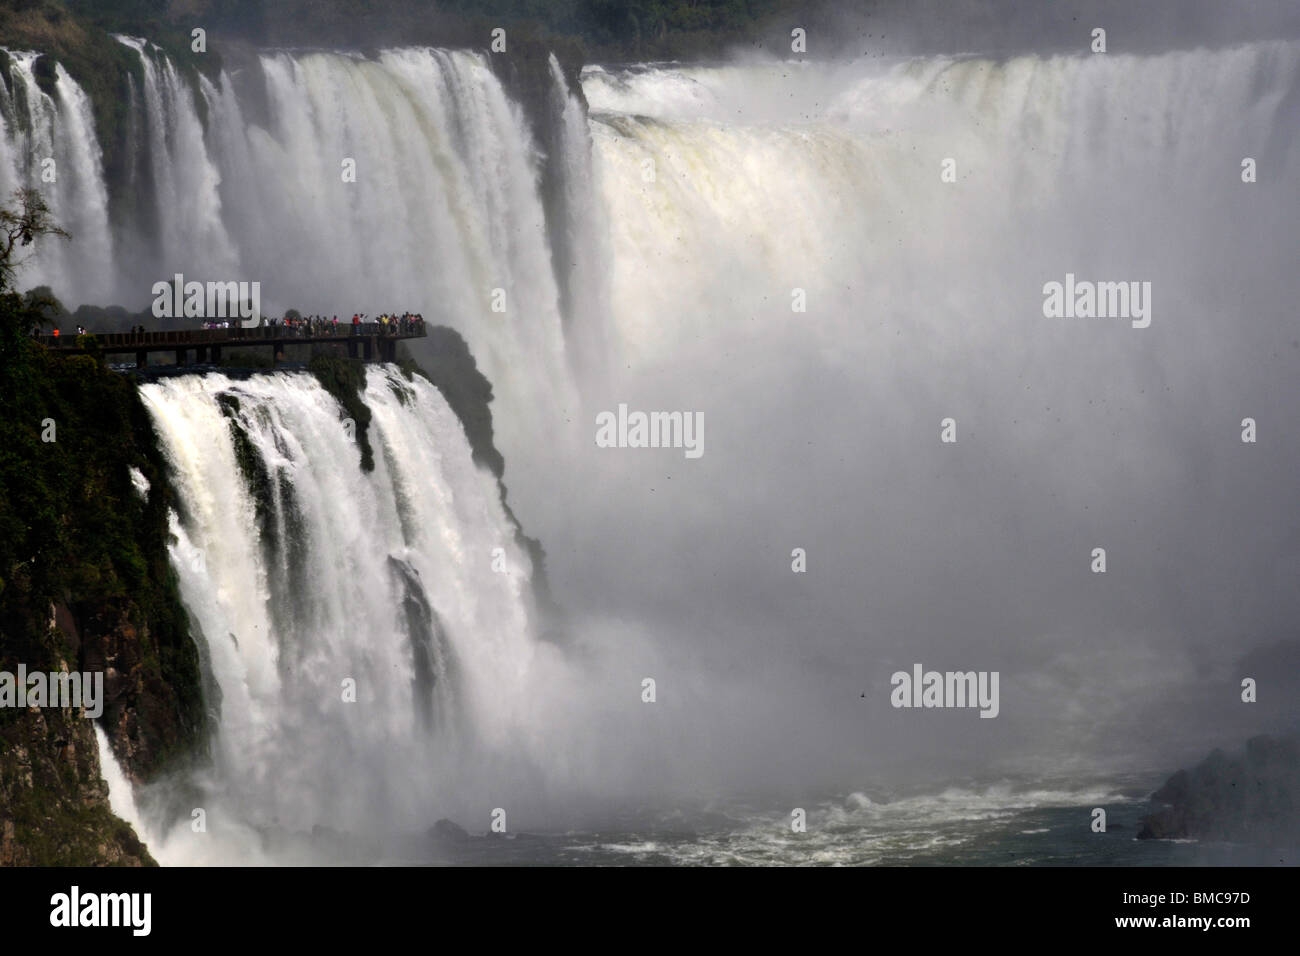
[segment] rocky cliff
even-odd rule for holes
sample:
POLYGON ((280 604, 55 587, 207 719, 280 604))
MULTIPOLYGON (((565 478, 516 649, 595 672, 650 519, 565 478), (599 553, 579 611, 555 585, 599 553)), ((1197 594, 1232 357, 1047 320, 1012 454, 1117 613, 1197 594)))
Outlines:
MULTIPOLYGON (((67 670, 103 674, 103 713, 99 720, 124 771, 135 780, 153 779, 182 761, 202 758, 204 725, 199 658, 167 555, 167 513, 175 504, 148 416, 131 381, 102 367, 93 356, 53 357, 31 344, 10 342, 0 380, 0 398, 8 412, 0 421, 0 672, 67 670)), ((0 859, 15 863, 54 865, 150 862, 128 827, 109 812, 91 721, 76 709, 0 706, 0 859)))
POLYGON ((1200 764, 1190 770, 1178 770, 1151 798, 1161 808, 1145 818, 1138 839, 1179 839, 1220 840, 1272 846, 1300 846, 1300 735, 1281 737, 1259 736, 1249 740, 1242 755, 1230 755, 1216 749, 1200 764))

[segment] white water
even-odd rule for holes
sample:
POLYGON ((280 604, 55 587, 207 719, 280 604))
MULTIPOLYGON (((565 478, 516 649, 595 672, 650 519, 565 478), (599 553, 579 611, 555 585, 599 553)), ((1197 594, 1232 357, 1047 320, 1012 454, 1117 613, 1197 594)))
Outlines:
MULTIPOLYGON (((388 50, 372 61, 341 53, 267 53, 247 67, 209 79, 190 79, 145 40, 118 38, 140 56, 145 77, 138 104, 140 182, 152 182, 152 218, 137 208, 122 222, 118 256, 108 249, 103 173, 81 90, 61 72, 59 82, 70 103, 63 122, 30 77, 34 54, 16 54, 14 71, 35 119, 31 124, 14 123, 7 108, 0 146, 0 186, 35 183, 39 158, 52 153, 89 162, 70 171, 49 200, 57 218, 78 237, 74 259, 53 250, 23 281, 49 281, 67 305, 116 303, 142 310, 153 301, 152 285, 180 273, 191 279, 261 281, 264 314, 279 315, 289 308, 350 318, 352 312, 421 311, 427 320, 459 328, 512 413, 498 424, 503 444, 523 450, 523 438, 573 407, 573 390, 538 180, 539 155, 525 119, 479 54, 425 49, 388 50), (253 72, 265 83, 265 110, 252 117, 235 87, 253 72), (356 164, 354 181, 345 181, 344 162, 356 164)), ((570 106, 566 114, 566 167, 578 174, 590 163, 580 116, 570 106)), ((585 257, 571 266, 583 296, 578 304, 589 327, 597 310, 592 267, 585 257)), ((569 177, 568 188, 591 203, 589 182, 569 177)), ((575 242, 589 245, 575 219, 575 242)))
MULTIPOLYGON (((185 514, 174 522, 174 557, 184 599, 220 690, 212 769, 200 777, 218 847, 237 825, 309 830, 316 825, 353 831, 371 826, 423 830, 431 808, 446 805, 467 788, 456 757, 467 746, 486 756, 515 753, 530 730, 523 708, 526 682, 537 679, 546 650, 535 643, 529 557, 517 547, 491 478, 474 467, 460 423, 437 391, 420 377, 408 382, 395 370, 373 367, 364 397, 374 416, 369 432, 377 466, 364 474, 338 404, 306 373, 283 373, 234 382, 217 374, 174 378, 141 387, 175 476, 185 514), (255 504, 239 468, 220 394, 239 400, 238 420, 271 475, 273 546, 258 532, 255 504), (436 614, 407 615, 408 600, 436 614), (434 679, 418 680, 422 655, 434 679), (348 680, 355 682, 355 703, 344 700, 348 680), (493 570, 496 548, 505 567, 493 570)), ((188 831, 187 819, 158 850, 166 860, 209 858, 211 848, 188 831)))
MULTIPOLYGON (((1300 78, 1300 44, 1279 41, 1215 51, 1174 52, 1152 56, 1021 56, 1004 61, 933 58, 841 66, 798 63, 610 72, 592 67, 583 74, 614 247, 613 315, 625 356, 652 361, 700 338, 729 338, 740 324, 761 336, 775 323, 797 321, 843 348, 846 334, 861 343, 865 319, 884 310, 907 311, 907 322, 948 326, 948 319, 914 309, 920 286, 970 285, 972 268, 959 257, 979 258, 995 240, 999 251, 1035 254, 1027 232, 1072 226, 1070 254, 1078 272, 1106 254, 1099 244, 1132 242, 1121 229, 1099 228, 1098 215, 1140 196, 1165 216, 1181 203, 1204 209, 1239 187, 1240 158, 1268 151, 1270 182, 1294 178, 1298 150, 1282 148, 1294 133, 1294 94, 1300 78), (791 287, 806 287, 813 305, 806 320, 790 318, 791 287), (940 161, 957 159, 958 184, 940 183, 940 161), (653 158, 659 165, 654 183, 644 182, 643 164, 653 158)), ((1135 224, 1155 246, 1186 243, 1145 213, 1135 224)), ((1063 246, 1065 229, 1056 229, 1050 241, 1063 246)))
POLYGON ((150 55, 146 42, 124 37, 120 41, 139 53, 144 75, 143 92, 144 124, 148 137, 148 147, 157 211, 157 244, 165 253, 165 269, 159 272, 155 281, 177 272, 201 279, 231 277, 239 273, 238 253, 227 232, 219 191, 221 176, 210 153, 196 107, 193 92, 168 58, 150 55))
POLYGON ((479 55, 408 48, 383 52, 374 62, 343 54, 269 54, 259 58, 268 97, 266 128, 250 125, 229 75, 204 91, 213 118, 209 140, 223 174, 223 221, 230 234, 240 236, 241 274, 261 281, 268 315, 289 307, 347 317, 353 312, 420 310, 427 320, 459 328, 513 415, 500 417, 505 446, 521 447, 519 435, 545 427, 538 408, 550 416, 572 405, 556 284, 546 240, 534 144, 523 117, 479 55), (495 290, 501 290, 505 312, 492 312, 495 290), (355 181, 345 181, 345 163, 355 164, 355 181))
MULTIPOLYGON (((1025 257, 1044 258, 1043 223, 1084 214, 1051 271, 1086 268, 1105 242, 1116 260, 1164 237, 1098 228, 1106 210, 1123 210, 1154 176, 1166 193, 1186 192, 1206 215, 1243 154, 1268 153, 1272 182, 1294 175, 1284 100, 1296 86, 1297 46, 1283 42, 1151 55, 928 59, 841 65, 780 63, 585 73, 584 88, 595 114, 589 124, 553 63, 551 92, 564 248, 550 248, 539 186, 539 149, 523 116, 479 54, 426 49, 388 49, 373 59, 338 53, 266 53, 210 79, 190 79, 144 41, 122 37, 140 55, 146 79, 134 105, 157 221, 121 223, 110 255, 103 182, 82 94, 64 74, 67 122, 53 122, 53 106, 29 81, 30 55, 15 58, 20 90, 36 105, 30 131, 6 121, 0 182, 32 181, 32 158, 57 146, 77 159, 53 202, 79 241, 34 272, 67 300, 147 307, 153 283, 172 277, 260 280, 266 313, 412 310, 462 331, 498 393, 500 443, 516 470, 547 470, 539 433, 570 452, 589 443, 571 370, 602 409, 609 391, 592 396, 604 369, 621 366, 636 373, 685 353, 712 351, 763 316, 759 336, 790 322, 791 288, 805 288, 820 320, 802 323, 828 354, 850 355, 868 346, 858 317, 895 307, 942 335, 952 304, 963 310, 966 291, 932 279, 946 269, 991 269, 999 264, 962 262, 1007 246, 1005 233, 1019 234, 1025 257), (938 189, 938 160, 949 155, 960 160, 960 188, 938 189), (949 290, 952 302, 916 301, 918 285, 949 290), (1097 184, 1116 179, 1095 215, 1097 184), (494 290, 504 291, 505 313, 492 312, 494 290), (644 162, 657 160, 658 178, 646 183, 644 162), (561 316, 561 287, 569 289, 568 315, 561 316), (345 182, 345 163, 355 163, 355 182, 345 182), (1087 194, 1082 211, 1068 196, 1087 194)), ((516 493, 527 518, 546 509, 545 495, 567 481, 552 475, 541 492, 522 484, 516 493)), ((1171 194, 1169 218, 1187 218, 1171 194)))
POLYGON ((549 61, 554 114, 558 119, 559 164, 563 189, 564 248, 554 250, 556 268, 570 294, 568 321, 571 358, 578 375, 590 381, 603 379, 608 373, 607 317, 610 309, 609 271, 612 265, 608 223, 601 203, 602 189, 594 168, 592 140, 585 111, 577 97, 570 91, 557 58, 552 54, 549 61))
POLYGON ((131 781, 122 768, 112 750, 106 733, 99 724, 94 724, 94 730, 101 773, 108 788, 109 804, 114 814, 132 826, 139 838, 146 842, 151 835, 137 806, 131 781))
POLYGON ((1295 376, 1295 193, 1300 45, 1283 42, 1149 55, 926 59, 840 65, 756 63, 704 68, 587 69, 584 78, 604 214, 611 236, 609 360, 621 373, 589 406, 701 410, 708 425, 705 457, 593 450, 571 467, 590 481, 580 522, 523 514, 551 551, 551 578, 565 597, 644 623, 683 670, 713 675, 697 714, 712 738, 733 742, 715 754, 714 771, 754 783, 825 778, 847 788, 853 774, 968 768, 1015 753, 1050 764, 1145 760, 1165 746, 1203 747, 1263 725, 1218 694, 1247 648, 1270 641, 1299 603, 1279 568, 1295 569, 1294 522, 1272 520, 1292 495, 1294 417, 1285 384, 1295 376), (892 670, 941 659, 1001 671, 1007 707, 997 721, 929 720, 889 709, 882 691, 892 670), (1064 275, 1153 282, 1153 326, 1138 331, 1122 320, 1046 321, 1041 289, 1064 275), (1275 421, 1280 441, 1262 456, 1240 457, 1243 416, 1275 421), (1106 541, 1125 564, 1098 590, 1083 558, 1106 541), (959 444, 939 443, 940 421, 956 418, 959 444), (1250 156, 1267 175, 1243 184, 1241 158, 1250 156), (792 548, 807 549, 808 575, 790 573, 792 548), (956 160, 957 182, 940 179, 947 157, 956 160), (793 289, 806 293, 807 312, 792 311, 793 289))
POLYGON ((95 133, 89 100, 60 64, 55 67, 57 101, 39 88, 33 71, 37 53, 10 51, 13 95, 0 85, 0 194, 8 205, 14 190, 33 185, 41 190, 54 220, 74 237, 75 243, 48 241, 30 255, 23 278, 27 288, 48 283, 72 305, 114 290, 114 257, 108 219, 108 198, 102 170, 102 153, 95 133))

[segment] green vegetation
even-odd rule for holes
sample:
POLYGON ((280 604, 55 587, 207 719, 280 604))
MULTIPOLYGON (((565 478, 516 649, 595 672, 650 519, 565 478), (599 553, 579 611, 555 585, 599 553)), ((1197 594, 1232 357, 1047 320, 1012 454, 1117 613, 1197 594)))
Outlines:
POLYGON ((114 32, 149 37, 190 69, 212 70, 220 44, 210 42, 206 56, 191 53, 191 29, 205 28, 210 40, 228 36, 261 45, 331 45, 376 47, 400 43, 487 47, 492 28, 505 27, 510 37, 526 42, 540 41, 554 48, 580 46, 590 57, 601 59, 668 58, 717 53, 721 45, 754 41, 785 12, 804 11, 810 4, 796 0, 187 0, 25 0, 0 21, 0 37, 8 41, 16 34, 48 41, 27 45, 58 55, 81 82, 85 66, 108 55, 97 40, 114 32))
POLYGON ((374 456, 368 437, 371 413, 363 398, 366 379, 365 365, 364 361, 323 354, 314 354, 308 364, 308 368, 316 377, 324 389, 338 401, 354 424, 356 440, 361 452, 361 468, 368 473, 374 470, 374 456))
POLYGON ((106 787, 99 778, 94 735, 88 721, 52 710, 18 724, 0 727, 0 823, 0 866, 154 865, 154 860, 127 823, 113 815, 106 798, 106 787))
MULTIPOLYGON (((204 725, 198 654, 167 555, 168 513, 173 501, 166 468, 146 410, 131 379, 107 371, 93 354, 55 356, 35 342, 29 332, 48 321, 48 301, 12 291, 13 258, 0 261, 0 423, 0 668, 108 670, 103 723, 129 770, 145 779, 195 752, 204 725), (136 490, 131 468, 148 482, 147 494, 136 490)), ((86 863, 140 860, 140 854, 111 839, 107 803, 91 799, 101 785, 94 762, 94 740, 88 720, 53 710, 38 713, 3 708, 0 715, 0 822, 28 862, 86 863)), ((23 245, 57 233, 38 195, 21 193, 17 208, 0 214, 0 254, 8 256, 23 245)))
POLYGON ((469 17, 492 23, 536 23, 553 35, 579 37, 597 56, 621 58, 678 57, 704 52, 717 54, 719 43, 751 40, 774 14, 797 5, 783 0, 447 0, 441 5, 469 17))
POLYGON ((271 356, 264 350, 235 350, 223 355, 219 363, 220 367, 269 369, 274 367, 274 362, 271 356))

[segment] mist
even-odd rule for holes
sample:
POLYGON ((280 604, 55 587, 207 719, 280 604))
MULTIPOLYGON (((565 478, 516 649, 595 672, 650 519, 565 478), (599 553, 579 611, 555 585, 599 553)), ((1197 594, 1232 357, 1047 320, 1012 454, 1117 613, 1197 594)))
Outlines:
MULTIPOLYGON (((579 615, 593 614, 596 644, 619 643, 619 629, 648 634, 659 660, 660 709, 673 713, 678 737, 646 729, 680 766, 684 736, 708 756, 696 783, 720 774, 739 787, 831 787, 1013 767, 1038 771, 1167 766, 1256 732, 1295 725, 1291 676, 1274 668, 1268 703, 1241 703, 1242 658, 1294 640, 1296 525, 1287 515, 1297 467, 1294 416, 1294 229, 1284 196, 1294 163, 1296 45, 1285 42, 1144 54, 1090 54, 1084 36, 1074 53, 857 63, 744 59, 730 66, 586 74, 597 169, 613 240, 611 380, 590 392, 571 447, 590 441, 595 410, 628 407, 703 411, 707 452, 696 462, 671 449, 594 449, 557 467, 543 503, 526 475, 507 474, 526 519, 546 543, 556 589, 579 615), (918 662, 938 670, 999 670, 1003 681, 1000 717, 890 708, 889 674, 918 662), (1141 330, 1124 318, 1045 319, 1043 285, 1067 277, 1152 282, 1152 323, 1141 330), (1242 443, 1245 417, 1268 423, 1275 441, 1242 443), (1271 170, 1268 182, 1242 183, 1244 156, 1271 170), (576 480, 582 518, 558 505, 576 480), (792 549, 806 549, 808 573, 792 573, 792 549), (1090 570, 1094 547, 1107 549, 1106 574, 1090 570), (940 442, 941 421, 955 418, 957 442, 940 442), (806 290, 807 313, 791 312, 792 289, 806 290), (941 182, 941 161, 956 159, 957 182, 941 182), (644 160, 656 160, 657 182, 640 181, 644 160)), ((630 688, 640 673, 633 664, 618 671, 630 688)))
POLYGON ((1052 54, 1076 52, 1096 27, 1106 28, 1111 51, 1137 54, 1300 37, 1300 12, 1286 0, 1261 0, 1229 5, 1212 0, 1062 0, 1045 4, 1028 0, 870 0, 861 4, 831 1, 785 14, 764 36, 764 46, 774 49, 788 48, 788 29, 799 24, 817 35, 816 47, 808 47, 811 56, 818 47, 829 57, 847 59, 885 55, 944 55, 978 53, 1001 56, 1022 53, 1052 54))

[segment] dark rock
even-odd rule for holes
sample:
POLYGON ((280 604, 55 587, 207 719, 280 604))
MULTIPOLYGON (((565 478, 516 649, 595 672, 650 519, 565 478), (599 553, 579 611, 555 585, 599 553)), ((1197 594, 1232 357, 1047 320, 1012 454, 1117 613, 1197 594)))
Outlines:
POLYGON ((102 777, 92 722, 70 710, 29 708, 0 726, 0 866, 151 866, 155 862, 130 826, 114 816, 108 802, 108 788, 102 777))
POLYGON ((439 843, 448 844, 462 843, 469 840, 470 836, 466 830, 454 822, 444 818, 439 820, 427 831, 429 836, 439 843))
MULTIPOLYGON (((0 397, 10 414, 0 424, 0 445, 9 453, 0 464, 0 654, 0 670, 12 672, 22 663, 31 671, 67 670, 103 674, 103 711, 98 720, 124 773, 137 783, 155 779, 200 756, 206 741, 198 646, 193 642, 168 553, 169 515, 176 504, 165 459, 134 383, 84 356, 66 358, 28 347, 9 351, 0 363, 0 397), (20 424, 48 416, 59 421, 59 441, 41 449, 36 433, 20 424), (133 486, 130 467, 145 475, 150 491, 142 497, 133 486)), ((127 824, 112 814, 100 768, 93 721, 76 710, 0 708, 0 837, 4 857, 17 865, 78 866, 152 862, 127 824)), ((7 304, 6 322, 15 315, 7 304)))
POLYGON ((470 444, 474 462, 490 470, 497 480, 500 498, 508 519, 515 529, 516 541, 528 553, 532 568, 531 584, 541 615, 543 637, 557 643, 563 643, 567 631, 564 612, 555 601, 550 590, 546 566, 546 555, 539 540, 527 535, 508 502, 508 490, 503 479, 506 461, 495 445, 491 407, 493 397, 492 384, 478 368, 475 358, 460 333, 448 327, 435 325, 428 327, 427 337, 403 343, 401 354, 411 358, 402 365, 408 378, 418 372, 436 386, 460 421, 470 444))
POLYGON ((1138 839, 1185 839, 1220 840, 1268 845, 1300 845, 1300 736, 1279 737, 1259 736, 1248 741, 1242 756, 1230 756, 1217 748, 1197 767, 1176 772, 1150 799, 1160 807, 1143 820, 1138 839))

